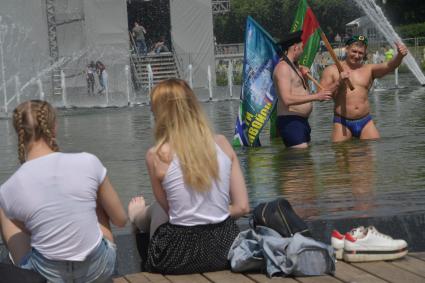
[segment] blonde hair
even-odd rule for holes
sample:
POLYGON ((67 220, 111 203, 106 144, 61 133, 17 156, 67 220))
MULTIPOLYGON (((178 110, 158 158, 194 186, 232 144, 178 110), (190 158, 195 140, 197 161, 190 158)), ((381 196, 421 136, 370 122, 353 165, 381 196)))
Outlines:
POLYGON ((181 166, 185 183, 195 190, 201 192, 210 190, 213 180, 219 179, 219 172, 214 135, 210 127, 206 117, 200 106, 194 93, 185 81, 178 79, 168 79, 158 84, 151 93, 151 103, 152 111, 155 117, 155 127, 154 131, 156 143, 156 152, 162 160, 170 159, 161 155, 161 148, 164 144, 168 143, 173 153, 177 155, 181 166))
POLYGON ((18 157, 21 164, 25 162, 29 144, 34 141, 38 141, 42 138, 53 151, 59 151, 59 148, 56 142, 55 136, 56 116, 55 110, 48 102, 39 100, 30 100, 20 104, 13 110, 13 124, 18 137, 18 157))

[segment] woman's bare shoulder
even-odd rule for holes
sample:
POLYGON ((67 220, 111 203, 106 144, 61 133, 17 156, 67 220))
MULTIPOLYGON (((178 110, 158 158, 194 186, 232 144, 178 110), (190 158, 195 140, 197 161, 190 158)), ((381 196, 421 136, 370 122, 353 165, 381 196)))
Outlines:
POLYGON ((146 154, 146 159, 148 163, 156 163, 158 162, 167 164, 171 162, 173 155, 172 149, 168 143, 164 144, 158 148, 154 146, 149 149, 146 154))
POLYGON ((222 135, 215 135, 215 141, 216 143, 230 159, 233 159, 234 151, 232 147, 226 137, 222 135))

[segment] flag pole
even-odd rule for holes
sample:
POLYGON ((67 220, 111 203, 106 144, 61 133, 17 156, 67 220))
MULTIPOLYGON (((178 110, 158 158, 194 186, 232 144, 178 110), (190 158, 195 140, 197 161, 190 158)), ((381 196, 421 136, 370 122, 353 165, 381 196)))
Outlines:
MULTIPOLYGON (((336 55, 326 36, 323 32, 324 31, 320 31, 320 34, 321 38, 325 45, 329 53, 333 59, 337 68, 340 73, 343 72, 343 68, 336 55)), ((347 79, 346 77, 345 82, 350 90, 354 90, 354 87, 348 77, 347 79)))
POLYGON ((309 80, 311 80, 316 86, 317 87, 321 90, 324 90, 324 87, 309 73, 305 73, 305 74, 309 80))

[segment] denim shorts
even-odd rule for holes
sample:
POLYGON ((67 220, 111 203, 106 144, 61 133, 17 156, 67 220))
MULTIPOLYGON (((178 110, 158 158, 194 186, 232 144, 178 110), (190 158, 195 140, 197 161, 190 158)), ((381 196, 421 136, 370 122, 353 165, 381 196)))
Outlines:
POLYGON ((35 270, 43 276, 50 282, 106 282, 113 274, 115 269, 116 255, 116 245, 104 238, 103 238, 99 246, 90 253, 84 261, 74 261, 52 260, 48 259, 43 256, 34 248, 25 256, 21 262, 20 267, 26 269, 35 270))

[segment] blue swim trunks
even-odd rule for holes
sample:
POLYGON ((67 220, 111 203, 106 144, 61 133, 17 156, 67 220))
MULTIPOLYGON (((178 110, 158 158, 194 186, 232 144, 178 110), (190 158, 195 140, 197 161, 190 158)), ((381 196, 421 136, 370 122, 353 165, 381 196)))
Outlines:
POLYGON ((289 147, 301 144, 310 142, 311 138, 310 136, 311 130, 310 126, 308 122, 308 119, 300 116, 294 115, 287 115, 283 116, 277 116, 277 127, 280 135, 286 147, 289 147))
POLYGON ((365 126, 368 122, 372 120, 372 118, 370 114, 369 114, 362 118, 353 120, 352 119, 348 119, 335 114, 333 120, 334 123, 339 123, 348 128, 351 132, 354 137, 360 137, 362 131, 365 126))

